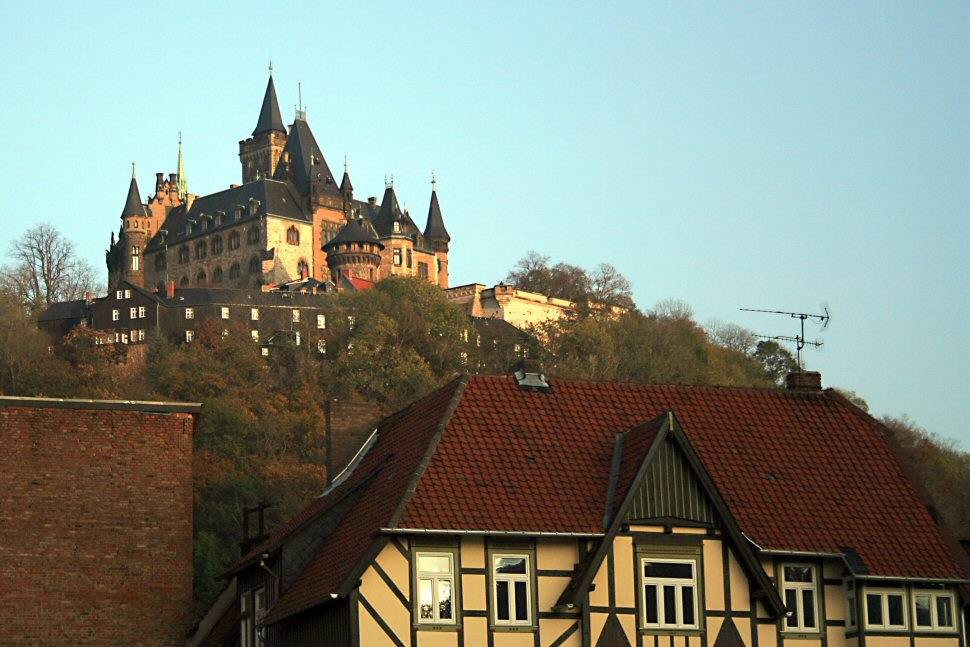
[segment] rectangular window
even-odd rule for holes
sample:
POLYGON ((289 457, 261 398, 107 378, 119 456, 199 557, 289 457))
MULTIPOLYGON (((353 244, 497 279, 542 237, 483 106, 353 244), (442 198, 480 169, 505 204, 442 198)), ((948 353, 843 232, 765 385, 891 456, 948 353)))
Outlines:
POLYGON ((301 343, 301 336, 299 331, 295 331, 295 345, 300 347, 301 343))
POLYGON ((112 321, 119 321, 120 317, 120 310, 118 309, 113 309, 112 312, 112 321))
POLYGON ((145 318, 146 316, 146 307, 142 306, 141 305, 138 309, 138 317, 141 318, 145 318))
POLYGON ((185 319, 188 320, 194 319, 194 309, 192 308, 185 308, 185 319))
POLYGON ((229 307, 221 307, 221 319, 226 320, 230 318, 230 311, 229 307))
POLYGON ((642 593, 641 626, 645 628, 688 629, 695 629, 699 628, 698 613, 698 601, 697 560, 662 557, 640 558, 640 584, 642 593))
POLYGON ((317 314, 316 321, 317 329, 326 329, 326 319, 325 315, 321 314, 317 314))
POLYGON ((905 593, 898 590, 877 590, 865 588, 865 605, 866 627, 870 629, 893 630, 905 630, 907 626, 905 610, 905 593))
POLYGON ((185 341, 188 342, 192 342, 194 338, 194 332, 191 330, 186 330, 185 333, 185 341))
POLYGON ((251 331, 251 336, 253 340, 253 341, 258 342, 259 340, 259 331, 255 329, 251 331))
POLYGON ((144 341, 145 339, 145 330, 143 329, 139 329, 138 332, 138 341, 144 341))
POLYGON ((420 278, 427 279, 429 276, 429 271, 428 264, 424 262, 418 262, 417 266, 418 270, 418 275, 420 278))
POLYGON ((292 312, 292 323, 296 323, 300 322, 300 311, 297 309, 293 309, 292 312))
POLYGON ((415 612, 417 623, 423 625, 454 625, 456 621, 455 587, 456 583, 454 554, 450 552, 416 552, 414 580, 417 599, 415 612))
POLYGON ((129 319, 133 319, 137 318, 138 311, 137 307, 131 307, 129 310, 129 319))
POLYGON ((251 321, 258 321, 259 319, 259 312, 258 308, 251 308, 250 317, 251 315, 251 321))
POLYGON ((393 250, 393 264, 396 266, 402 266, 402 253, 400 248, 393 250))
POLYGON ((353 330, 355 326, 355 317, 351 315, 350 314, 347 318, 348 329, 353 330))
POLYGON ((782 565, 782 582, 781 586, 786 607, 789 614, 785 620, 785 630, 795 632, 814 632, 819 630, 816 611, 817 606, 816 601, 817 594, 816 587, 816 569, 813 565, 794 564, 782 565))
POLYGON ((492 555, 492 591, 493 623, 498 626, 532 626, 531 575, 530 555, 513 553, 497 553, 492 555))
POLYGON ((941 590, 926 590, 918 589, 913 591, 913 616, 915 625, 918 629, 936 631, 955 630, 954 600, 952 592, 941 590))
POLYGON ((130 289, 126 289, 122 292, 124 293, 124 297, 125 299, 129 299, 131 297, 131 293, 130 289))
POLYGON ((326 339, 319 339, 317 342, 317 349, 319 354, 326 354, 326 339))
POLYGON ((117 300, 121 300, 123 297, 123 291, 119 290, 117 291, 116 292, 116 298, 117 300))

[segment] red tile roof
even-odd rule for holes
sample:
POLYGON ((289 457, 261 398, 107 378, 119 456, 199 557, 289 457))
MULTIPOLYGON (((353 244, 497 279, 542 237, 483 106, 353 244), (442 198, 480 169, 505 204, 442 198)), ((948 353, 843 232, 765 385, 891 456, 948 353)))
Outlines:
POLYGON ((325 509, 350 488, 364 488, 355 505, 270 613, 270 623, 331 598, 364 562, 381 528, 582 533, 602 533, 617 433, 626 432, 613 500, 622 499, 658 428, 649 422, 671 410, 745 534, 764 549, 829 553, 856 552, 872 576, 960 579, 968 576, 949 553, 945 539, 884 440, 881 425, 832 391, 805 392, 765 389, 553 381, 551 393, 521 390, 511 376, 472 376, 464 387, 456 380, 381 423, 376 442, 347 481, 308 508, 268 543, 277 545, 294 529, 325 509))

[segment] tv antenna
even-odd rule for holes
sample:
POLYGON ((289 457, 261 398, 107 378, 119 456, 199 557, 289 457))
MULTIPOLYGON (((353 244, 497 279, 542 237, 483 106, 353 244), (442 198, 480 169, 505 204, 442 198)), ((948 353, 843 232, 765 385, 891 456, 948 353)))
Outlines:
POLYGON ((802 367, 801 352, 806 345, 818 348, 823 346, 823 342, 819 340, 807 340, 805 336, 805 321, 811 321, 821 324, 820 332, 826 329, 831 319, 830 312, 828 306, 822 305, 823 314, 819 314, 761 309, 740 308, 741 311, 786 315, 799 320, 800 324, 800 333, 794 336, 786 336, 782 335, 774 336, 758 335, 764 339, 793 342, 796 346, 796 358, 799 371, 802 367))

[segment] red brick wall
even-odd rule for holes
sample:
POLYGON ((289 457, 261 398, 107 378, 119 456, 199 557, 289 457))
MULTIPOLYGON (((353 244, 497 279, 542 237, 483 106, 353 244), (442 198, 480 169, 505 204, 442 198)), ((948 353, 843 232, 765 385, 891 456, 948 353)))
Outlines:
POLYGON ((193 416, 187 413, 153 414, 136 411, 0 407, 0 589, 0 645, 183 645, 192 617, 192 482, 191 463, 193 416))

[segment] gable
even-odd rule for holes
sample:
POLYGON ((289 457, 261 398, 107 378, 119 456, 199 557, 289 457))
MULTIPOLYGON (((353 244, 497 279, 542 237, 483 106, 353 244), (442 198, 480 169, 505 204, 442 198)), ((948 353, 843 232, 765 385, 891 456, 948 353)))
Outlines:
POLYGON ((636 488, 625 517, 627 523, 661 519, 680 519, 714 526, 716 520, 714 510, 694 472, 672 438, 668 436, 659 448, 656 455, 647 467, 642 479, 636 488))

